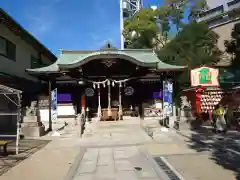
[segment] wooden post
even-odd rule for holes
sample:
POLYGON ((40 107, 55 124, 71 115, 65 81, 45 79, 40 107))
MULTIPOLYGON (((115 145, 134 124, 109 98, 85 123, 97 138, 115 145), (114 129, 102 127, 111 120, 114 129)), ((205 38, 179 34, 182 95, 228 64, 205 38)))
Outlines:
POLYGON ((48 84, 49 84, 48 90, 49 98, 49 126, 48 130, 51 131, 52 131, 52 111, 51 113, 52 109, 52 96, 51 89, 52 89, 51 85, 51 81, 50 80, 48 84))
POLYGON ((100 121, 101 119, 101 96, 100 89, 100 85, 98 82, 97 86, 98 94, 98 117, 100 121))
POLYGON ((22 99, 21 94, 18 93, 17 95, 18 101, 17 105, 18 105, 17 109, 18 107, 17 122, 17 127, 16 142, 16 155, 20 154, 19 153, 19 148, 20 134, 20 127, 21 113, 21 101, 22 99))
POLYGON ((111 87, 110 80, 107 81, 108 89, 108 116, 111 117, 112 116, 111 109, 111 87))
POLYGON ((81 112, 83 115, 85 120, 85 118, 86 112, 85 114, 86 107, 86 103, 85 96, 83 93, 81 96, 81 112))
POLYGON ((122 114, 122 103, 121 92, 122 82, 119 82, 119 120, 121 120, 122 114))

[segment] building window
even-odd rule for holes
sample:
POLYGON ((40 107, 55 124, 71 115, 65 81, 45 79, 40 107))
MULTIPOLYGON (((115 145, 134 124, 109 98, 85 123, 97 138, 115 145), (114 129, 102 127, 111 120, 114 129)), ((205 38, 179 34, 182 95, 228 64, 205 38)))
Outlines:
POLYGON ((31 67, 32 69, 40 67, 39 66, 39 62, 38 58, 37 58, 32 55, 31 56, 31 67))
POLYGON ((31 56, 31 67, 32 69, 37 68, 43 67, 46 65, 42 62, 41 58, 38 58, 32 55, 31 56))
POLYGON ((11 60, 16 61, 16 45, 6 39, 2 37, 0 37, 0 55, 4 56, 11 60))
POLYGON ((0 54, 4 56, 8 55, 7 54, 7 44, 6 39, 5 39, 1 37, 0 38, 0 54))

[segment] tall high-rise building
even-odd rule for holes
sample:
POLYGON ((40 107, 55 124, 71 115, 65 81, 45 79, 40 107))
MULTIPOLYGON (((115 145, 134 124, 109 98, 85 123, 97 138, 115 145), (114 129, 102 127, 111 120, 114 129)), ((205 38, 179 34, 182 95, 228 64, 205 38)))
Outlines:
MULTIPOLYGON (((201 13, 198 20, 199 22, 203 22, 207 23, 210 29, 211 29, 219 35, 218 46, 220 50, 225 51, 225 46, 224 44, 225 40, 229 40, 231 37, 231 33, 236 23, 240 23, 240 0, 206 0, 209 8, 208 10, 201 13)), ((218 65, 221 66, 226 66, 230 64, 231 60, 227 53, 224 53, 221 60, 218 65)))
POLYGON ((122 33, 124 29, 124 20, 133 16, 143 7, 143 0, 120 0, 120 24, 121 40, 121 49, 124 49, 124 38, 122 33))
POLYGON ((206 0, 207 4, 210 9, 212 9, 225 4, 230 1, 232 0, 206 0))
POLYGON ((202 21, 206 22, 209 26, 210 27, 218 26, 219 25, 235 19, 235 18, 240 16, 239 15, 237 12, 238 11, 239 13, 240 8, 240 0, 207 0, 207 4, 209 8, 207 11, 202 12, 199 16, 199 17, 198 21, 202 21))
POLYGON ((122 0, 123 16, 124 19, 128 18, 132 16, 140 10, 143 6, 143 0, 122 0))

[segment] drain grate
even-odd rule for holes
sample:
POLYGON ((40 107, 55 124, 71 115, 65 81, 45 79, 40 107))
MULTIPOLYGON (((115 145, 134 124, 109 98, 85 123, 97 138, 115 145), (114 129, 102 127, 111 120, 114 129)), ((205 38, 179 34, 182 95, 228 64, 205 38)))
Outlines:
POLYGON ((164 171, 171 180, 181 180, 169 167, 160 157, 156 157, 154 158, 157 163, 162 170, 164 171))

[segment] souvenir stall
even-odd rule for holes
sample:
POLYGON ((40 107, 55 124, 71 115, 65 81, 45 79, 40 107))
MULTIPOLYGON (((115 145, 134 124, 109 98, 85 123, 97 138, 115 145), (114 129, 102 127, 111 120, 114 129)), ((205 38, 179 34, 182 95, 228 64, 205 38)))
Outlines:
POLYGON ((204 120, 212 119, 212 112, 214 109, 216 105, 220 103, 224 93, 223 93, 222 89, 219 88, 218 75, 219 74, 218 69, 207 67, 204 67, 206 66, 191 70, 190 77, 191 84, 191 88, 184 90, 183 89, 184 94, 190 102, 192 111, 192 114, 197 117, 199 117, 199 116, 204 120))
POLYGON ((218 105, 221 101, 224 93, 220 88, 205 88, 202 93, 202 94, 200 98, 200 111, 204 113, 212 112, 215 108, 217 104, 218 105))

